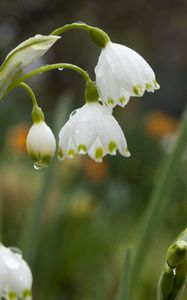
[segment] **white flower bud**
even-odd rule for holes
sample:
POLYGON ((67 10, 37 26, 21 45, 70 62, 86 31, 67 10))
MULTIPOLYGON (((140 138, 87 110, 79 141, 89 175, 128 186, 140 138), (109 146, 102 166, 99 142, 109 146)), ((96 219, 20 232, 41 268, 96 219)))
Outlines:
POLYGON ((95 69, 96 77, 96 81, 101 97, 101 101, 106 105, 112 108, 117 105, 124 106, 128 103, 130 96, 135 96, 142 97, 146 89, 149 92, 154 92, 155 89, 159 89, 159 85, 156 81, 154 72, 149 65, 138 53, 131 49, 125 46, 119 44, 113 43, 109 41, 106 45, 102 50, 99 58, 98 63, 95 69))
POLYGON ((130 154, 127 148, 127 145, 125 137, 118 123, 114 118, 109 110, 98 102, 89 102, 79 109, 72 113, 68 121, 61 130, 59 134, 59 142, 58 157, 60 161, 67 157, 72 159, 76 153, 80 154, 84 154, 88 153, 91 158, 97 162, 101 162, 103 157, 107 154, 115 155, 117 150, 124 156, 128 157, 130 154))
POLYGON ((48 49, 60 38, 59 36, 55 36, 51 35, 47 36, 39 35, 35 35, 37 36, 32 37, 20 44, 10 52, 7 56, 5 60, 0 68, 0 75, 1 79, 0 84, 0 98, 1 98, 8 87, 11 83, 19 77, 25 68, 31 64, 36 61, 42 56, 43 56, 48 49))
POLYGON ((47 166, 52 157, 54 156, 56 148, 56 143, 55 138, 50 128, 44 121, 40 121, 33 124, 29 132, 27 137, 26 144, 27 150, 29 155, 34 162, 34 166, 36 169, 40 169, 47 166))

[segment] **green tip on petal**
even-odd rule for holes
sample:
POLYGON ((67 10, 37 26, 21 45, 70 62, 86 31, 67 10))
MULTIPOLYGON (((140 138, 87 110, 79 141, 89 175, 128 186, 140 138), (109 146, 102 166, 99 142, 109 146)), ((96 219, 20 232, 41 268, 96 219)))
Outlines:
POLYGON ((124 149, 124 152, 126 157, 130 157, 131 155, 127 147, 124 149))
POLYGON ((110 153, 111 154, 115 152, 117 148, 117 145, 115 141, 110 141, 108 147, 108 149, 110 153))
POLYGON ((112 98, 108 98, 107 101, 108 106, 109 105, 113 105, 114 104, 114 100, 112 98))
POLYGON ((17 297, 14 291, 9 291, 8 295, 8 299, 10 300, 14 300, 18 298, 17 297))
POLYGON ((104 152, 103 148, 99 147, 98 147, 95 152, 95 157, 97 160, 101 160, 104 154, 104 152))
POLYGON ((142 89, 140 85, 136 85, 134 86, 133 87, 133 92, 136 94, 134 95, 140 96, 142 92, 142 89))
POLYGON ((119 101, 122 105, 125 104, 126 100, 124 96, 122 97, 121 98, 120 96, 119 101))
POLYGON ((148 91, 152 91, 153 89, 152 85, 148 83, 146 83, 146 90, 148 91))
POLYGON ((63 154, 62 148, 59 147, 58 150, 58 159, 61 160, 62 160, 64 155, 63 154))
POLYGON ((43 155, 43 156, 35 154, 33 151, 28 151, 28 153, 30 157, 34 163, 34 168, 37 170, 42 169, 48 166, 49 163, 52 157, 51 155, 43 155))
POLYGON ((26 299, 31 299, 32 297, 32 292, 29 290, 25 290, 23 293, 23 298, 26 299))
POLYGON ((86 153, 87 150, 86 145, 82 144, 81 143, 78 147, 78 153, 82 154, 86 153))
POLYGON ((69 149, 68 152, 68 156, 69 158, 73 158, 75 156, 75 152, 74 149, 69 149))

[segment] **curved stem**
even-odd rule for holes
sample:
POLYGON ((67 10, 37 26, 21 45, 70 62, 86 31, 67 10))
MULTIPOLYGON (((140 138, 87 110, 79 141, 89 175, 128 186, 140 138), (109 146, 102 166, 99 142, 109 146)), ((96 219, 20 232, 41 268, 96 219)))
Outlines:
POLYGON ((88 25, 85 23, 79 22, 77 23, 67 24, 61 27, 54 30, 51 34, 52 35, 58 35, 58 36, 65 32, 69 30, 76 29, 83 29, 87 31, 89 33, 90 37, 92 40, 98 47, 103 48, 107 45, 106 44, 110 41, 110 39, 106 32, 105 32, 101 29, 100 28, 88 25))
POLYGON ((53 35, 59 35, 66 31, 74 29, 83 29, 87 31, 89 31, 92 27, 93 29, 93 27, 84 23, 80 23, 82 22, 78 23, 67 24, 62 27, 56 29, 50 34, 53 35))
POLYGON ((82 75, 86 82, 91 81, 91 79, 87 72, 81 68, 75 65, 67 63, 57 63, 55 64, 54 64, 43 66, 32 71, 26 74, 19 78, 10 85, 5 94, 6 95, 22 82, 32 77, 48 71, 56 69, 70 69, 75 71, 82 75))
POLYGON ((33 91, 32 90, 28 85, 23 82, 20 82, 19 85, 20 86, 24 88, 28 93, 30 96, 32 100, 33 106, 35 105, 38 106, 36 98, 33 91))

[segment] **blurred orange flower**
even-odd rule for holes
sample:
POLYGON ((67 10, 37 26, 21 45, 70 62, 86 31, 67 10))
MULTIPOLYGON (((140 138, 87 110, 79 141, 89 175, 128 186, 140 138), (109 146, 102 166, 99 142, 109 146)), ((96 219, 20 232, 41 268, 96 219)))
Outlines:
POLYGON ((26 153, 26 141, 27 135, 29 131, 29 125, 23 123, 18 125, 17 125, 10 129, 9 130, 7 136, 7 142, 9 149, 13 151, 21 154, 26 153))
POLYGON ((84 170, 88 178, 95 183, 103 182, 106 178, 108 175, 108 166, 106 161, 103 161, 103 162, 99 164, 94 161, 90 159, 85 157, 83 160, 83 164, 84 170))
POLYGON ((177 133, 177 132, 179 128, 179 123, 178 119, 167 114, 161 111, 154 111, 150 113, 149 113, 145 120, 145 126, 146 130, 150 135, 154 137, 161 138, 168 134, 177 133))

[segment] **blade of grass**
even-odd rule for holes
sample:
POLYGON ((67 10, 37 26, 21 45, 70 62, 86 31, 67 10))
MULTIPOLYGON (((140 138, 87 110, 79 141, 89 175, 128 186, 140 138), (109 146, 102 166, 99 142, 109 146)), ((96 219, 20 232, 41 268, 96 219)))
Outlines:
POLYGON ((187 145, 187 107, 186 107, 183 114, 182 119, 181 130, 178 139, 172 152, 163 166, 157 178, 157 182, 150 198, 148 206, 144 214, 137 233, 136 244, 136 250, 132 268, 130 287, 130 291, 131 299, 138 299, 135 295, 138 290, 138 285, 140 281, 140 276, 142 273, 143 268, 149 249, 151 243, 155 234, 158 224, 160 224, 163 218, 164 214, 168 213, 167 209, 166 209, 169 203, 169 195, 171 192, 174 185, 182 155, 187 145))
POLYGON ((119 288, 117 296, 117 300, 130 300, 129 297, 129 280, 131 264, 132 253, 132 249, 131 246, 128 246, 125 255, 123 271, 119 288))

